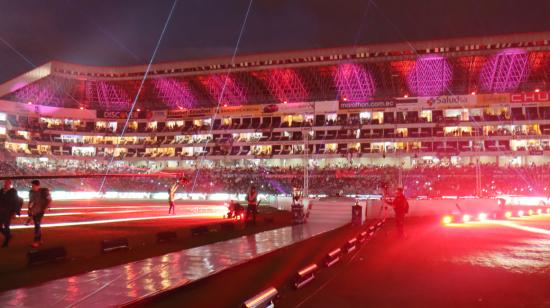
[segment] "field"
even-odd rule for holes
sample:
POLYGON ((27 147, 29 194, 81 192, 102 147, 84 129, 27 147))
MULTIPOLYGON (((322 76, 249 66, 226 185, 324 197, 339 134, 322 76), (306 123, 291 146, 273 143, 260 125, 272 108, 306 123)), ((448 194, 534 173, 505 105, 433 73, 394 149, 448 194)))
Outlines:
POLYGON ((276 252, 265 257, 183 288, 152 301, 144 302, 141 306, 172 307, 182 302, 189 306, 236 307, 253 295, 271 286, 275 286, 279 291, 279 297, 276 302, 276 307, 550 307, 550 295, 547 290, 550 283, 550 215, 535 217, 526 217, 503 222, 470 223, 465 225, 443 226, 439 221, 432 219, 411 218, 407 220, 407 239, 397 239, 391 222, 368 243, 333 267, 319 269, 315 281, 296 291, 290 285, 298 270, 312 263, 320 264, 325 255, 334 248, 339 247, 358 232, 351 227, 345 227, 276 252))
POLYGON ((26 255, 30 248, 33 236, 32 224, 28 226, 24 225, 26 219, 25 212, 12 222, 13 239, 8 248, 0 249, 0 290, 12 289, 75 274, 159 255, 170 252, 271 229, 281 227, 290 224, 290 214, 267 207, 261 207, 258 222, 255 226, 246 226, 241 222, 237 222, 235 230, 220 231, 219 223, 229 221, 222 217, 225 212, 222 202, 201 201, 180 203, 176 207, 176 215, 168 216, 166 203, 160 201, 140 200, 115 201, 89 200, 85 201, 56 201, 43 219, 43 248, 58 246, 67 247, 69 261, 29 267, 26 255), (129 238, 130 251, 116 251, 104 254, 100 252, 100 244, 102 240, 112 239, 121 237, 129 238), (177 232, 178 240, 168 243, 157 244, 156 234, 165 231, 177 232), (190 229, 200 225, 208 225, 211 233, 201 236, 192 236, 190 229), (265 221, 266 217, 273 218, 273 222, 265 221))

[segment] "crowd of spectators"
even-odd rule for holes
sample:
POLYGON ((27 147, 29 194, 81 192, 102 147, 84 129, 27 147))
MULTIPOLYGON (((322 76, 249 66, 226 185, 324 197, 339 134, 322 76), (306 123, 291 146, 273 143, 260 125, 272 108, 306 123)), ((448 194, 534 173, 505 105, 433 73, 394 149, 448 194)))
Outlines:
MULTIPOLYGON (((311 168, 308 175, 309 194, 333 196, 364 194, 381 194, 387 189, 391 190, 401 183, 409 197, 426 196, 434 198, 444 196, 470 196, 478 194, 489 196, 495 196, 501 194, 526 195, 550 195, 550 165, 511 166, 503 167, 492 164, 482 164, 477 172, 475 165, 455 166, 432 165, 409 168, 402 168, 386 166, 311 168), (481 190, 477 190, 478 176, 481 190)), ((251 167, 247 168, 206 168, 202 169, 154 171, 127 166, 109 166, 109 174, 134 174, 134 177, 102 177, 61 178, 44 180, 44 185, 53 190, 80 191, 114 191, 165 192, 183 170, 190 183, 184 188, 184 192, 209 193, 244 193, 253 184, 261 193, 274 194, 290 194, 293 187, 303 187, 304 168, 251 167)), ((107 164, 65 165, 55 167, 37 164, 16 165, 5 161, 0 163, 0 171, 3 176, 30 175, 79 175, 102 174, 107 170, 107 164)), ((15 182, 17 187, 27 189, 29 180, 19 180, 15 182)))

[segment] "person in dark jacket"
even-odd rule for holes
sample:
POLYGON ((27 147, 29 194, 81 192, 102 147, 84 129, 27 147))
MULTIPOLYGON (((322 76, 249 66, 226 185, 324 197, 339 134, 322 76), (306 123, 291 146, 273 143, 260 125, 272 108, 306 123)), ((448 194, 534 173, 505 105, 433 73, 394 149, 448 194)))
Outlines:
POLYGON ((39 180, 34 180, 30 183, 32 184, 31 189, 29 192, 29 202, 28 207, 29 215, 31 216, 34 223, 34 240, 31 246, 35 248, 40 246, 42 238, 41 227, 41 222, 43 217, 46 210, 49 206, 52 200, 50 194, 49 190, 46 188, 41 188, 39 180))
POLYGON ((257 198, 258 196, 255 186, 251 186, 246 198, 248 200, 246 200, 248 205, 246 213, 246 219, 248 222, 251 218, 254 225, 256 222, 256 218, 258 202, 257 198))
POLYGON ((386 202, 393 207, 395 215, 395 220, 397 231, 399 237, 403 238, 405 237, 404 228, 405 216, 409 210, 409 205, 407 200, 404 194, 403 188, 397 188, 396 197, 390 202, 386 202))
POLYGON ((16 214, 20 215, 20 210, 21 208, 20 203, 23 201, 19 197, 16 189, 12 187, 12 181, 8 179, 4 181, 3 187, 0 191, 0 224, 1 232, 4 237, 2 247, 7 247, 12 237, 10 229, 11 221, 14 215, 16 214))

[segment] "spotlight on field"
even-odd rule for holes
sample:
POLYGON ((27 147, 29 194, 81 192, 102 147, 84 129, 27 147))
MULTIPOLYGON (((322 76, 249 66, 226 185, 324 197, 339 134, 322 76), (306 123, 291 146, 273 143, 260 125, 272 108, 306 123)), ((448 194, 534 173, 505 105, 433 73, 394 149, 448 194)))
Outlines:
POLYGON ((313 280, 315 278, 315 274, 314 273, 318 270, 318 266, 316 264, 312 264, 302 269, 298 272, 294 281, 293 285, 297 290, 313 280))
POLYGON ((471 220, 471 216, 467 214, 464 214, 462 217, 462 222, 465 223, 470 222, 471 220))
POLYGON ((269 308, 274 307, 274 305, 273 301, 279 292, 274 287, 270 287, 272 288, 267 289, 256 295, 250 299, 244 302, 242 306, 244 308, 269 308))
POLYGON ((488 219, 488 215, 485 213, 479 213, 477 216, 477 220, 480 221, 486 221, 488 219))
POLYGON ((452 215, 445 215, 442 219, 442 223, 446 225, 449 224, 451 224, 453 221, 454 220, 452 215))

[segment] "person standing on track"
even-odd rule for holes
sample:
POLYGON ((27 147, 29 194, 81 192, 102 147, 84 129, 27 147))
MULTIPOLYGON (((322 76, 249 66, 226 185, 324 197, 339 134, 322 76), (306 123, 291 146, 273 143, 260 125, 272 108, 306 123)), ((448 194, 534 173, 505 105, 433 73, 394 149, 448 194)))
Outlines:
POLYGON ((168 193, 169 209, 168 214, 171 214, 175 215, 175 202, 174 204, 176 190, 177 191, 182 185, 182 187, 188 184, 189 180, 182 175, 182 177, 180 178, 169 188, 168 193))
POLYGON ((257 205, 258 205, 257 198, 257 192, 255 186, 251 186, 249 191, 247 195, 247 203, 248 205, 246 215, 246 221, 249 221, 252 216, 252 223, 254 224, 256 223, 257 205))
POLYGON ((175 207, 174 200, 176 191, 178 190, 180 181, 178 179, 168 190, 168 195, 169 209, 168 213, 169 215, 171 214, 175 215, 175 207))
POLYGON ((405 197, 403 188, 399 187, 396 191, 396 197, 391 201, 385 201, 394 208, 395 215, 395 219, 397 231, 400 238, 405 238, 404 227, 405 216, 409 210, 409 206, 408 202, 405 197))
POLYGON ((31 246, 35 248, 39 247, 41 245, 42 241, 41 225, 42 219, 46 210, 50 206, 52 199, 48 188, 41 188, 40 180, 33 180, 31 183, 31 189, 29 192, 29 197, 28 212, 34 223, 34 240, 31 246))
POLYGON ((0 222, 1 232, 4 237, 4 241, 2 245, 3 248, 8 246, 9 242, 12 238, 10 229, 11 221, 15 214, 20 215, 21 208, 23 204, 23 200, 19 197, 16 189, 12 187, 12 181, 8 179, 4 181, 3 187, 0 191, 0 222))

